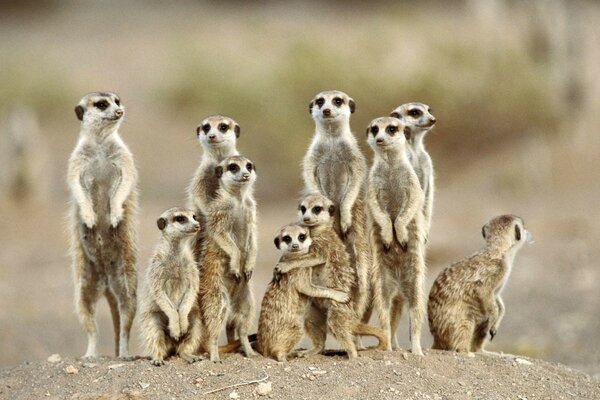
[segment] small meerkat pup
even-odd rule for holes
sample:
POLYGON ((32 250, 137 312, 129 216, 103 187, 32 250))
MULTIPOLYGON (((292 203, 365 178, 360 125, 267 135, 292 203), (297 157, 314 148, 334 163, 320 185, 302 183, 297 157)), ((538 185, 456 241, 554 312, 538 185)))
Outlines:
POLYGON ((215 169, 214 173, 219 180, 219 188, 207 211, 207 228, 210 233, 207 237, 200 268, 200 294, 199 298, 204 332, 204 348, 208 350, 211 361, 219 361, 218 337, 224 322, 227 321, 227 338, 229 343, 233 343, 237 334, 244 353, 249 357, 256 354, 251 348, 248 338, 248 331, 254 312, 254 301, 249 283, 255 265, 257 252, 256 204, 252 194, 256 175, 254 164, 247 158, 240 156, 233 156, 224 159, 215 169))
POLYGON ((358 295, 354 303, 358 315, 362 317, 369 305, 370 296, 368 278, 371 263, 368 239, 365 229, 366 221, 364 199, 367 170, 366 161, 350 128, 350 115, 355 112, 355 101, 345 93, 340 91, 325 91, 317 94, 309 104, 309 111, 315 123, 315 133, 303 161, 303 176, 306 193, 319 192, 333 202, 336 211, 334 227, 344 243, 350 256, 350 261, 358 276, 358 295))
POLYGON ((115 93, 95 92, 84 96, 75 108, 76 117, 81 121, 80 135, 76 146, 69 160, 67 179, 71 194, 71 252, 73 263, 77 313, 89 339, 85 358, 97 357, 98 334, 95 318, 95 306, 100 296, 104 293, 110 307, 115 333, 115 351, 119 358, 129 358, 128 347, 131 326, 136 312, 136 292, 137 284, 136 263, 137 253, 136 234, 134 221, 137 208, 137 172, 131 152, 117 133, 125 112, 119 98, 115 93))
POLYGON ((373 164, 369 174, 367 195, 371 224, 371 240, 374 257, 375 302, 382 327, 386 332, 390 347, 395 349, 399 348, 396 334, 404 304, 408 302, 412 351, 415 355, 422 355, 420 340, 422 322, 424 315, 423 284, 425 271, 423 253, 423 225, 422 208, 424 195, 417 177, 408 160, 404 132, 405 126, 398 118, 382 117, 372 121, 366 129, 367 140, 374 152, 373 164))
POLYGON ((530 241, 532 235, 525 229, 522 218, 512 215, 503 215, 491 219, 481 230, 486 243, 484 248, 471 256, 452 265, 440 273, 433 285, 429 295, 428 309, 429 327, 434 338, 433 349, 447 350, 461 352, 485 352, 483 348, 489 331, 490 340, 494 338, 505 312, 505 307, 500 295, 509 277, 516 253, 520 250, 525 242, 530 241))
POLYGON ((200 226, 191 210, 175 206, 163 212, 156 222, 162 233, 162 238, 155 250, 150 265, 147 270, 140 305, 141 338, 151 356, 151 364, 158 366, 163 365, 165 357, 175 353, 191 364, 202 359, 194 354, 200 343, 200 320, 198 303, 199 281, 198 268, 193 256, 192 241, 200 226))
POLYGON ((276 278, 293 270, 310 268, 316 284, 338 290, 349 294, 350 299, 349 303, 330 302, 312 298, 305 320, 305 328, 313 343, 314 347, 301 355, 308 356, 321 353, 325 347, 327 327, 346 351, 350 360, 358 356, 354 336, 367 335, 377 337, 379 342, 378 349, 385 349, 387 344, 384 332, 380 329, 362 323, 355 309, 355 302, 358 296, 358 291, 356 271, 350 264, 350 260, 343 243, 333 228, 333 220, 335 213, 335 207, 332 202, 321 194, 317 192, 304 197, 299 206, 299 215, 302 225, 309 227, 312 243, 307 254, 291 259, 280 260, 275 269, 276 278))
MULTIPOLYGON (((303 333, 302 325, 309 298, 315 298, 328 299, 344 303, 348 301, 348 294, 341 291, 315 285, 311 281, 312 268, 301 268, 290 271, 278 280, 270 281, 262 301, 257 337, 258 345, 258 350, 263 356, 273 358, 279 361, 286 361, 301 338, 303 333)), ((308 228, 296 223, 284 226, 274 240, 275 246, 282 251, 280 262, 297 258, 308 253, 312 242, 308 228)))
POLYGON ((424 138, 429 131, 433 128, 436 122, 436 118, 431 113, 431 108, 426 104, 415 102, 410 102, 402 105, 393 110, 390 116, 402 120, 408 129, 404 131, 407 139, 409 160, 419 180, 425 196, 423 211, 425 223, 426 242, 429 235, 431 224, 435 191, 434 182, 434 173, 432 160, 425 148, 424 143, 424 138))

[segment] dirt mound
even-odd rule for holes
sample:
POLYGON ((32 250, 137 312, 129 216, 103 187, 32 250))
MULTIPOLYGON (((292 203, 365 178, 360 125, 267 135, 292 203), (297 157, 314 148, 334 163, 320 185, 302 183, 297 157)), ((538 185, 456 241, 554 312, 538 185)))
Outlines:
POLYGON ((48 362, 25 363, 13 368, 3 369, 0 374, 0 397, 14 399, 58 398, 63 399, 106 399, 110 398, 137 399, 147 398, 186 399, 204 398, 225 399, 266 397, 276 399, 386 399, 391 398, 430 399, 600 399, 600 383, 584 373, 561 365, 519 356, 495 356, 477 355, 470 357, 466 355, 439 351, 427 351, 425 357, 421 358, 405 352, 389 352, 365 351, 358 360, 350 362, 340 355, 319 356, 309 359, 296 359, 284 364, 263 358, 248 359, 238 355, 225 356, 222 365, 205 361, 190 365, 179 359, 171 359, 164 367, 154 367, 145 359, 128 362, 105 358, 92 363, 69 358, 62 360, 56 356, 48 362))

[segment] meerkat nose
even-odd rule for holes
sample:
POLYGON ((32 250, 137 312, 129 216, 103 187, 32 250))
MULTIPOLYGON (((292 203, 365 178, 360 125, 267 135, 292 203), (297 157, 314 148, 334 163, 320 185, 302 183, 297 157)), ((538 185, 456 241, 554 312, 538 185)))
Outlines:
POLYGON ((214 134, 209 134, 208 136, 209 140, 214 140, 216 137, 216 135, 214 134))
POLYGON ((250 176, 250 174, 246 173, 245 174, 244 172, 243 177, 244 180, 248 180, 250 176))
POLYGON ((330 116, 331 114, 331 110, 329 109, 324 109, 323 111, 323 115, 326 116, 330 116))
POLYGON ((385 141, 381 138, 378 138, 376 141, 377 144, 381 144, 385 141))
POLYGON ((297 244, 293 244, 292 247, 294 249, 298 249, 299 247, 299 245, 297 244))
POLYGON ((115 111, 115 116, 120 118, 123 114, 123 110, 119 109, 118 109, 116 110, 115 111))
POLYGON ((305 222, 310 222, 310 217, 304 217, 303 220, 305 222))

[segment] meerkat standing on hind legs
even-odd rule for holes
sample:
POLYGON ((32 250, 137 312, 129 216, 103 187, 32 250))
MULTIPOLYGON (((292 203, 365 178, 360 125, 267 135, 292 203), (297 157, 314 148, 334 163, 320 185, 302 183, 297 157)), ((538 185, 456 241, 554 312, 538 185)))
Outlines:
POLYGON ((366 161, 350 128, 350 116, 355 110, 355 101, 345 93, 338 91, 325 91, 316 95, 309 105, 309 110, 316 126, 315 134, 303 161, 303 176, 306 193, 319 192, 332 201, 336 210, 334 227, 345 244, 358 279, 357 294, 354 301, 355 310, 359 318, 363 317, 368 306, 370 296, 368 278, 371 261, 367 235, 365 229, 366 219, 364 207, 365 179, 367 172, 366 161))
MULTIPOLYGON (((199 298, 203 331, 203 348, 209 351, 211 361, 219 361, 218 338, 224 322, 238 337, 244 353, 248 357, 256 354, 251 348, 248 338, 248 331, 254 312, 254 301, 249 283, 256 262, 257 250, 256 206, 252 191, 256 176, 254 164, 249 160, 241 156, 233 156, 225 159, 216 167, 214 172, 220 183, 215 198, 211 203, 207 211, 207 228, 210 233, 206 240, 200 271, 200 293, 199 298)), ((228 340, 231 344, 234 340, 228 331, 228 340)))
POLYGON ((505 312, 504 304, 500 296, 512 269, 515 256, 525 242, 531 241, 531 236, 524 226, 522 219, 513 215, 504 215, 491 219, 482 229, 482 234, 487 243, 483 249, 471 256, 454 264, 442 271, 436 279, 429 294, 428 310, 429 326, 434 339, 432 348, 461 352, 485 352, 483 348, 489 332, 490 340, 494 338, 505 312))
POLYGON ((369 174, 367 195, 371 224, 371 242, 374 258, 375 295, 374 302, 383 328, 388 335, 389 345, 394 349, 398 348, 397 331, 405 301, 408 303, 412 352, 417 355, 423 355, 420 342, 421 328, 425 310, 423 295, 423 283, 425 274, 422 207, 424 195, 416 175, 409 162, 406 149, 406 140, 404 135, 405 125, 398 119, 390 117, 382 117, 372 121, 366 131, 368 143, 374 149, 374 160, 369 174))
POLYGON ((118 129, 123 119, 124 109, 115 93, 94 92, 83 97, 74 110, 81 123, 80 137, 69 161, 67 178, 72 197, 71 218, 71 250, 74 271, 77 313, 88 336, 88 345, 84 358, 97 358, 97 325, 95 319, 95 306, 100 296, 105 295, 110 307, 115 333, 115 353, 120 358, 129 358, 128 347, 131 326, 136 312, 136 297, 137 279, 136 266, 137 248, 134 221, 137 208, 137 173, 132 154, 119 135, 118 129))
POLYGON ((151 262, 146 274, 141 300, 140 312, 141 338, 151 356, 151 363, 157 366, 164 365, 164 357, 174 353, 190 363, 201 360, 201 357, 194 355, 200 343, 200 320, 198 303, 199 275, 192 248, 192 241, 200 226, 193 212, 185 208, 175 207, 164 211, 156 222, 162 233, 162 239, 156 248, 151 262))
POLYGON ((427 243, 429 235, 433 213, 433 206, 435 193, 433 163, 429 155, 424 146, 424 137, 434 126, 436 122, 436 118, 431 114, 431 109, 428 105, 421 103, 414 102, 401 105, 391 112, 390 116, 402 120, 408 129, 405 130, 408 147, 409 160, 419 180, 420 184, 425 196, 423 211, 425 223, 425 239, 427 243))

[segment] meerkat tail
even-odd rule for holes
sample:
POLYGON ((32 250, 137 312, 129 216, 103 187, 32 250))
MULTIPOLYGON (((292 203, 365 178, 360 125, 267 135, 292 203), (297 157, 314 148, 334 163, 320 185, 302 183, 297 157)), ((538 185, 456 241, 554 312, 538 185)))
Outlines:
MULTIPOLYGON (((241 347, 241 342, 239 339, 225 345, 219 346, 219 353, 225 354, 230 353, 232 353, 238 351, 241 347)), ((248 335, 248 339, 251 344, 255 344, 257 341, 257 334, 255 333, 253 334, 248 335)), ((254 349, 256 349, 256 346, 253 346, 254 349)))
POLYGON ((375 348, 381 350, 387 350, 387 339, 385 334, 380 328, 374 327, 364 323, 359 322, 353 331, 353 334, 357 335, 366 336, 371 336, 376 337, 378 341, 378 345, 374 347, 370 347, 370 349, 375 348))

